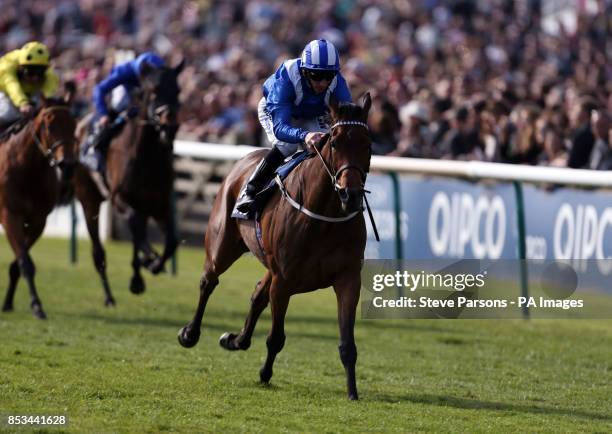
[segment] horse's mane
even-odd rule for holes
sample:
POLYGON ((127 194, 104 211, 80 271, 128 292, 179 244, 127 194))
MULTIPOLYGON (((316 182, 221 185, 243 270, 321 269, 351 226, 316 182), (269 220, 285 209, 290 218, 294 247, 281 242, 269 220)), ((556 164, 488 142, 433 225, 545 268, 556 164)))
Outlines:
POLYGON ((45 99, 45 103, 43 107, 42 108, 52 107, 57 106, 68 106, 68 104, 63 98, 59 97, 50 97, 45 99))

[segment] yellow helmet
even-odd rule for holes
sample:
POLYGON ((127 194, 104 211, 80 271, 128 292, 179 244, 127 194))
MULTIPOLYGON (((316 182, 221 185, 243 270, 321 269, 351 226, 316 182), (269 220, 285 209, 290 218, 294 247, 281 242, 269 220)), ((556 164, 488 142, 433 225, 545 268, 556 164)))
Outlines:
POLYGON ((18 60, 19 65, 34 65, 49 66, 49 51, 47 47, 43 43, 37 42, 27 42, 20 50, 18 60))

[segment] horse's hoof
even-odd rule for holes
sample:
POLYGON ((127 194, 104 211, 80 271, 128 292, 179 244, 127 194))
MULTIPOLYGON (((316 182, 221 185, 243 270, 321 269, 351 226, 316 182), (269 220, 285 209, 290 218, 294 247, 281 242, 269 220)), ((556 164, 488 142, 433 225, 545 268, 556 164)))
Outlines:
POLYGON ((273 373, 272 369, 268 370, 267 370, 264 368, 262 368, 259 373, 260 375, 260 379, 261 383, 266 384, 268 384, 273 374, 273 373))
POLYGON ((221 336, 219 340, 219 345, 223 348, 230 351, 235 351, 241 349, 236 345, 235 344, 235 339, 238 335, 231 333, 227 332, 222 335, 221 336))
POLYGON ((165 271, 164 261, 161 260, 161 258, 157 258, 146 268, 154 275, 156 275, 161 273, 165 273, 166 269, 165 271))
POLYGON ((241 342, 237 342, 236 339, 238 335, 232 333, 226 332, 219 338, 219 345, 223 348, 230 351, 247 350, 250 346, 250 340, 248 341, 242 340, 241 342))
POLYGON ((32 306, 33 313, 35 317, 42 320, 46 320, 47 318, 47 316, 40 305, 37 304, 32 306))
POLYGON ((353 393, 355 394, 350 394, 348 395, 348 399, 352 401, 356 401, 359 400, 357 393, 353 393))
POLYGON ((135 276, 131 278, 130 287, 130 291, 134 294, 141 294, 146 291, 145 290, 146 288, 145 283, 141 276, 135 276))
POLYGON ((14 310, 14 308, 12 304, 5 304, 2 309, 3 312, 13 312, 14 310))
POLYGON ((114 298, 110 297, 105 300, 105 307, 114 307, 116 306, 116 302, 115 302, 114 298))
POLYGON ((178 334, 178 340, 181 346, 185 348, 191 348, 195 346, 199 341, 200 333, 199 329, 195 330, 188 326, 184 326, 186 327, 181 328, 178 334))

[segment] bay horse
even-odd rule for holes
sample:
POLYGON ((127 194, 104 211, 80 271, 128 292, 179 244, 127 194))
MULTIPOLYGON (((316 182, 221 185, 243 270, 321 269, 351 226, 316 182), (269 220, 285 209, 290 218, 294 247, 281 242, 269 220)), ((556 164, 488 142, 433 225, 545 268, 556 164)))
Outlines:
POLYGON ((13 300, 18 281, 22 274, 26 279, 29 289, 33 314, 40 319, 46 318, 35 284, 35 265, 29 253, 30 249, 43 232, 47 217, 58 201, 61 185, 70 181, 77 159, 74 135, 76 122, 67 103, 63 100, 41 98, 42 104, 36 116, 27 122, 21 131, 9 137, 4 143, 0 144, 0 222, 4 228, 8 241, 16 257, 9 266, 9 283, 3 307, 4 312, 14 311, 13 300))
POLYGON ((357 351, 354 339, 354 325, 361 283, 360 271, 362 266, 366 241, 366 229, 362 209, 365 179, 369 170, 371 146, 366 119, 371 106, 371 96, 366 92, 361 104, 330 102, 330 112, 333 122, 326 142, 316 158, 307 159, 285 179, 284 193, 276 192, 262 211, 258 229, 254 221, 236 220, 230 217, 241 188, 266 151, 255 151, 237 162, 223 183, 216 197, 205 235, 206 258, 200 282, 199 302, 193 320, 179 331, 178 340, 183 347, 192 348, 199 340, 201 324, 206 305, 221 275, 245 252, 250 250, 268 270, 256 286, 251 298, 251 306, 243 328, 238 334, 226 333, 220 337, 220 345, 227 350, 245 350, 249 348, 256 323, 262 311, 271 303, 272 327, 267 338, 267 358, 259 373, 262 383, 270 382, 275 358, 285 344, 284 321, 291 295, 333 286, 337 300, 340 341, 339 348, 340 358, 345 369, 349 400, 358 399, 355 375, 357 351), (302 206, 290 202, 296 197, 302 198, 302 206))
MULTIPOLYGON (((180 89, 176 80, 184 65, 184 59, 177 67, 146 68, 143 72, 142 87, 143 93, 136 117, 128 120, 119 134, 111 140, 106 157, 106 175, 112 205, 127 217, 133 244, 132 268, 133 272, 129 288, 132 293, 139 294, 145 291, 145 283, 140 272, 141 266, 145 266, 155 275, 164 270, 164 264, 174 253, 178 244, 175 227, 172 199, 174 177, 173 160, 173 142, 178 126, 177 119, 180 89), (163 255, 156 254, 147 240, 147 223, 149 216, 155 220, 165 235, 163 255)), ((88 230, 92 243, 93 261, 105 289, 109 287, 106 271, 105 252, 99 237, 98 218, 100 207, 105 198, 88 169, 80 164, 75 175, 75 193, 83 207, 88 230)), ((79 144, 84 142, 80 136, 79 144)), ((84 134, 86 128, 80 128, 84 134)))

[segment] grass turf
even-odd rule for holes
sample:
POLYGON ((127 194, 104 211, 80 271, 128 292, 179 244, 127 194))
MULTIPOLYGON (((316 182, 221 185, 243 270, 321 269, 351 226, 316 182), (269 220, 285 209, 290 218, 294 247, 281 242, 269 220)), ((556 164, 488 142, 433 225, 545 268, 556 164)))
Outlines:
MULTIPOLYGON (((89 243, 80 243, 80 263, 69 266, 67 241, 43 239, 33 249, 39 292, 50 320, 38 321, 30 313, 26 282, 19 282, 13 313, 0 313, 0 414, 66 414, 70 419, 67 428, 47 428, 47 432, 254 432, 612 432, 612 321, 560 320, 533 321, 511 320, 399 320, 373 321, 357 320, 356 331, 358 350, 357 378, 361 401, 349 402, 346 397, 344 373, 337 352, 336 300, 331 289, 292 298, 287 316, 285 349, 278 355, 270 387, 258 385, 258 370, 265 358, 265 336, 270 326, 269 309, 261 317, 250 351, 229 353, 217 346, 220 333, 240 330, 254 284, 263 274, 263 268, 251 257, 245 256, 223 276, 208 306, 199 345, 188 350, 177 345, 176 331, 190 320, 196 305, 203 250, 183 248, 179 253, 179 277, 145 275, 149 289, 140 297, 128 293, 130 248, 127 244, 111 243, 107 246, 109 276, 118 304, 116 308, 104 308, 101 288, 90 260, 89 243)), ((13 258, 5 239, 0 238, 0 287, 6 288, 8 263, 13 258)), ((24 431, 13 427, 9 429, 2 421, 0 430, 24 431)))

